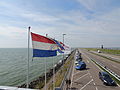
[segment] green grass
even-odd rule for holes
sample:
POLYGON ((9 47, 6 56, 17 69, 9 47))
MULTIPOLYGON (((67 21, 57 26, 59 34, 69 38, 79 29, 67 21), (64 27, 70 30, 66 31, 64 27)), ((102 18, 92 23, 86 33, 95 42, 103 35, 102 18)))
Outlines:
POLYGON ((120 81, 117 79, 106 70, 98 64, 93 60, 92 61, 104 71, 108 73, 109 73, 109 74, 112 78, 112 79, 118 83, 120 86, 120 81))
POLYGON ((107 49, 94 48, 86 48, 84 49, 95 51, 99 50, 103 52, 104 53, 112 54, 116 55, 120 55, 120 50, 107 49))
MULTIPOLYGON (((74 53, 73 53, 69 56, 69 60, 67 60, 63 67, 57 72, 59 73, 56 73, 55 79, 56 77, 55 83, 55 87, 60 87, 60 86, 62 82, 62 80, 63 80, 68 68, 69 68, 73 58, 74 53)), ((48 89, 51 90, 53 90, 53 84, 50 84, 48 89)))

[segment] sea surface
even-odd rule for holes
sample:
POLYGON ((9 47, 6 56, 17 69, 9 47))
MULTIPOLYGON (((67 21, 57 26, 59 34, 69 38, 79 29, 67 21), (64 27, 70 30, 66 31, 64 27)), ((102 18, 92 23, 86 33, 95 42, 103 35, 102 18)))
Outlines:
MULTIPOLYGON (((6 86, 4 85, 12 86, 16 86, 26 83, 27 69, 28 63, 27 65, 28 59, 27 48, 0 48, 0 85, 6 86)), ((45 65, 44 64, 46 59, 47 65, 47 70, 48 70, 53 67, 53 59, 55 63, 56 63, 64 57, 61 55, 53 57, 45 58, 34 58, 32 61, 32 49, 30 49, 30 60, 29 58, 30 63, 29 72, 30 72, 29 76, 29 80, 31 81, 37 78, 44 73, 45 69, 45 65)))

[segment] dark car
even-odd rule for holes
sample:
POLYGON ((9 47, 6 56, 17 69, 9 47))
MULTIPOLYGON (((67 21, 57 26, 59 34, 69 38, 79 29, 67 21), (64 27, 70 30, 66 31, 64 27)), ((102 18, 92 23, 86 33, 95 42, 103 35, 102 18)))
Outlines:
POLYGON ((78 60, 82 61, 82 57, 80 56, 76 56, 76 61, 80 61, 78 60))
POLYGON ((79 63, 75 66, 76 70, 81 70, 86 69, 86 65, 85 62, 79 61, 81 62, 77 62, 79 63))
POLYGON ((60 87, 56 87, 55 90, 61 90, 61 88, 60 87))
POLYGON ((112 80, 112 79, 107 72, 99 72, 99 78, 102 80, 105 85, 116 86, 116 84, 114 80, 112 80))

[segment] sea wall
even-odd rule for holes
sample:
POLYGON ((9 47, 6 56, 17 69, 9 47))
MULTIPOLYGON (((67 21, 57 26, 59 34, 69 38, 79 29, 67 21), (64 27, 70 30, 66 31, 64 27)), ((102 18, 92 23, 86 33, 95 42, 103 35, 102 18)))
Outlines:
MULTIPOLYGON (((36 85, 40 84, 38 83, 43 83, 43 86, 39 88, 42 88, 44 85, 45 79, 45 75, 44 74, 42 75, 35 80, 33 80, 33 81, 29 83, 29 88, 36 88, 36 85)), ((55 73, 60 69, 63 64, 63 62, 65 62, 69 56, 73 53, 73 51, 69 54, 68 55, 64 60, 63 59, 61 63, 58 62, 55 66, 54 69, 55 67, 55 73)), ((47 79, 48 81, 53 75, 53 68, 51 69, 46 73, 47 79)), ((22 84, 23 85, 17 87, 21 88, 26 88, 26 84, 22 84)))

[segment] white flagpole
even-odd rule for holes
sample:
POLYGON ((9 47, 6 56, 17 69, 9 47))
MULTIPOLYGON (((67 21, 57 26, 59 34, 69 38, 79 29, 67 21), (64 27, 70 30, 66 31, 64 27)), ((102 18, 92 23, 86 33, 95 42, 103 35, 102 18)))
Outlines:
MULTIPOLYGON (((45 56, 45 90, 47 90, 46 86, 47 87, 46 85, 47 81, 46 70, 46 60, 47 58, 45 56)), ((49 34, 46 34, 46 38, 48 35, 49 34)))
POLYGON ((27 88, 29 88, 29 48, 30 36, 30 28, 32 27, 28 27, 28 61, 27 74, 27 88))
POLYGON ((54 56, 53 59, 53 90, 54 90, 55 86, 55 72, 54 61, 54 56))
POLYGON ((47 90, 46 87, 47 78, 46 77, 46 57, 45 60, 45 90, 47 90))

